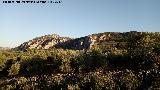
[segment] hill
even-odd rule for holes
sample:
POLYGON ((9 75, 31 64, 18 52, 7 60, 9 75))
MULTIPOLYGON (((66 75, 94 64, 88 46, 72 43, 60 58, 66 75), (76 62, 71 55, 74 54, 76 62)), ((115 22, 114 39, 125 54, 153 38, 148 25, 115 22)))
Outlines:
POLYGON ((55 34, 47 35, 39 37, 33 39, 28 41, 29 42, 24 42, 24 43, 17 47, 16 48, 17 50, 34 49, 51 49, 56 48, 71 49, 75 50, 92 49, 97 47, 104 49, 104 50, 114 48, 121 48, 125 49, 129 47, 129 42, 132 41, 136 41, 135 39, 139 40, 139 42, 144 40, 145 39, 149 38, 150 39, 154 39, 154 42, 152 40, 152 43, 156 43, 160 41, 158 41, 160 38, 160 33, 156 32, 155 33, 141 32, 132 31, 130 32, 122 32, 124 33, 116 32, 107 32, 95 34, 90 35, 78 38, 72 39, 68 37, 60 37, 59 35, 55 34))
POLYGON ((17 50, 12 50, 0 51, 0 90, 34 90, 32 89, 41 90, 159 90, 160 88, 160 32, 137 32, 133 31, 131 32, 126 32, 122 33, 118 32, 109 32, 94 34, 79 38, 73 39, 66 37, 62 37, 58 35, 54 34, 35 38, 24 43, 17 48, 17 50))
POLYGON ((33 39, 28 41, 29 42, 24 42, 24 43, 17 47, 15 48, 19 50, 32 49, 49 49, 54 48, 55 45, 58 44, 65 42, 69 40, 71 40, 71 38, 65 37, 60 37, 59 35, 55 34, 50 34, 52 35, 47 35, 39 37, 33 39))
POLYGON ((126 33, 107 32, 103 33, 94 34, 78 38, 72 39, 68 37, 60 37, 59 35, 55 34, 47 35, 35 38, 24 43, 17 47, 18 50, 31 49, 50 49, 55 48, 72 49, 77 50, 90 49, 95 47, 93 46, 100 45, 114 46, 118 43, 116 42, 121 42, 125 37, 125 40, 128 34, 126 33))

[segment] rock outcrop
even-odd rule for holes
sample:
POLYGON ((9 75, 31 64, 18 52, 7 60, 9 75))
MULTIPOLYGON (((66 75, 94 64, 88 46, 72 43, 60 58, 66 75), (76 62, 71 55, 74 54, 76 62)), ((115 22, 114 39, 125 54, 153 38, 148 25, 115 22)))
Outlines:
POLYGON ((47 35, 40 37, 38 37, 28 41, 29 42, 25 42, 16 48, 19 50, 32 49, 51 49, 52 48, 57 44, 63 43, 69 40, 71 40, 71 38, 65 37, 60 37, 59 35, 55 34, 50 34, 52 35, 47 35))
POLYGON ((114 46, 118 43, 114 40, 116 39, 117 40, 123 38, 123 35, 120 35, 124 33, 117 33, 105 32, 107 33, 102 33, 89 35, 84 37, 73 39, 72 39, 68 37, 60 37, 59 35, 55 34, 47 35, 40 37, 35 38, 24 43, 17 47, 18 50, 33 49, 49 49, 56 48, 73 49, 80 50, 84 49, 88 49, 92 48, 96 45, 102 44, 103 45, 114 46))
POLYGON ((106 50, 106 48, 117 47, 126 48, 128 44, 128 40, 133 37, 137 35, 141 35, 145 33, 140 32, 132 31, 130 32, 126 32, 122 33, 118 32, 109 32, 94 34, 79 38, 72 39, 68 37, 62 37, 56 34, 47 35, 40 37, 34 38, 33 40, 29 40, 29 41, 22 44, 15 49, 21 50, 30 49, 49 49, 56 48, 71 49, 78 50, 89 49, 93 48, 97 46, 105 47, 106 50))

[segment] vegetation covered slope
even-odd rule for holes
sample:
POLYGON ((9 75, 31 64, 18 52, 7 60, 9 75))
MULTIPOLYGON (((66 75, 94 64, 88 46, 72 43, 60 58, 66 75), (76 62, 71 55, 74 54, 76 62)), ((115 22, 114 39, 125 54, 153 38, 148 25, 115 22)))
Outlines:
POLYGON ((155 90, 160 90, 160 38, 159 33, 145 33, 137 32, 115 33, 110 33, 106 33, 94 34, 85 38, 91 37, 94 38, 93 43, 92 42, 89 44, 89 48, 81 50, 77 45, 75 48, 73 42, 77 42, 84 39, 84 37, 67 42, 67 44, 61 46, 62 49, 57 48, 45 50, 41 49, 28 49, 24 51, 17 51, 13 50, 9 51, 0 51, 0 89, 4 90, 9 89, 7 90, 14 89, 20 89, 29 90, 36 89, 44 90, 42 89, 51 90, 67 90, 65 89, 72 90, 103 90, 101 89, 108 90, 148 90, 146 89, 155 90), (101 39, 103 35, 104 39, 101 39))

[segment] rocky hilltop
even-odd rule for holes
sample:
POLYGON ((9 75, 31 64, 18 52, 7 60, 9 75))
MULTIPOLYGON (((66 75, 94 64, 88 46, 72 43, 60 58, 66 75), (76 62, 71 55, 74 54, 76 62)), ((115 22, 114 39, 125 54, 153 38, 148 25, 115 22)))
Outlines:
POLYGON ((121 48, 125 48, 129 46, 128 41, 130 41, 132 37, 133 43, 135 38, 140 39, 137 37, 139 37, 143 39, 148 37, 155 38, 155 36, 159 37, 159 33, 151 33, 141 32, 131 31, 129 32, 122 32, 124 33, 118 32, 107 32, 95 34, 90 35, 83 37, 72 39, 68 37, 62 37, 56 34, 47 35, 40 37, 35 38, 24 43, 17 47, 18 50, 33 49, 50 49, 55 48, 72 49, 79 50, 95 48, 96 46, 100 46, 101 48, 105 47, 105 49, 108 49, 112 47, 121 48))
POLYGON ((52 48, 57 44, 63 43, 69 40, 71 40, 71 38, 65 37, 60 37, 59 35, 55 34, 50 34, 52 35, 47 35, 39 37, 33 39, 28 41, 29 42, 25 42, 16 48, 19 50, 30 49, 51 49, 52 48))
MULTIPOLYGON (((113 36, 115 37, 115 35, 118 33, 112 33, 106 32, 108 33, 104 33, 94 34, 83 37, 72 39, 68 37, 62 37, 56 34, 47 35, 40 37, 35 38, 26 42, 25 42, 16 48, 19 50, 32 49, 49 49, 56 48, 73 49, 80 50, 84 49, 88 49, 92 48, 96 45, 101 42, 105 43, 106 41, 109 42, 105 44, 115 44, 115 42, 111 40, 114 39, 113 36)), ((116 37, 118 38, 119 38, 121 37, 116 37)))

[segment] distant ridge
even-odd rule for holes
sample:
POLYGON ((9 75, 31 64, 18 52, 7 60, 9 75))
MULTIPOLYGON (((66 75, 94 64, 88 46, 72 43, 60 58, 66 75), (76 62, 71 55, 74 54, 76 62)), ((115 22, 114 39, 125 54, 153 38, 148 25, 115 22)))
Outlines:
POLYGON ((56 34, 52 34, 39 37, 35 38, 24 43, 17 47, 15 48, 18 50, 35 49, 50 49, 57 48, 70 49, 79 50, 95 48, 97 46, 108 48, 108 49, 112 47, 117 47, 126 48, 128 45, 128 40, 131 38, 135 39, 134 38, 133 36, 148 35, 150 34, 152 36, 154 35, 159 37, 159 32, 154 32, 156 33, 150 32, 143 32, 132 31, 128 32, 107 32, 94 34, 78 38, 73 39, 68 37, 62 37, 56 34))
POLYGON ((11 48, 7 47, 0 47, 0 50, 9 50, 11 48))
POLYGON ((26 42, 25 42, 19 46, 15 48, 19 50, 30 49, 50 49, 54 47, 55 44, 56 46, 56 44, 65 42, 71 39, 72 38, 66 37, 60 37, 59 35, 55 34, 49 34, 51 35, 40 36, 42 37, 37 37, 33 39, 26 42))

